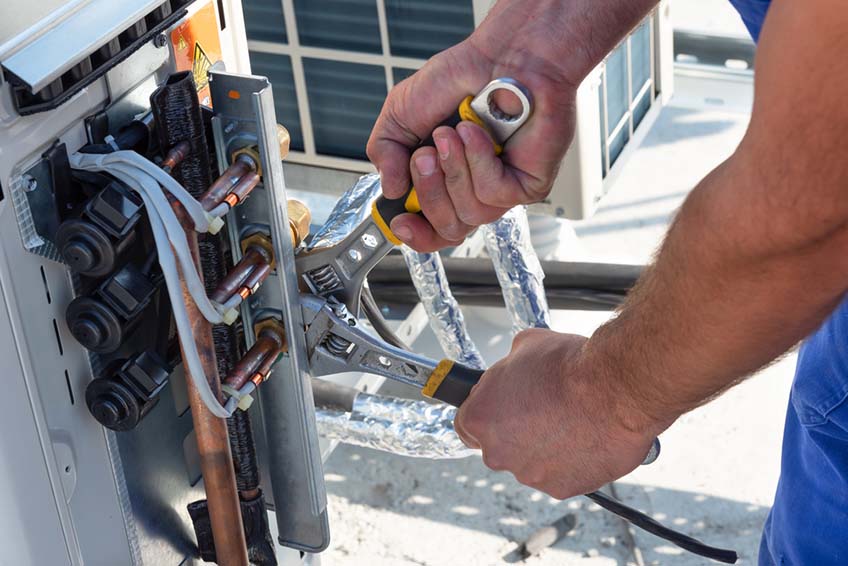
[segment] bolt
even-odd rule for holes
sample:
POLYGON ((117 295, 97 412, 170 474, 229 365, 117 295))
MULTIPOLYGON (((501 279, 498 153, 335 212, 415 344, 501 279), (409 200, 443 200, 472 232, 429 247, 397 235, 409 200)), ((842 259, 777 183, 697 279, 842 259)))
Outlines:
POLYGON ((37 189, 38 185, 37 180, 33 177, 29 175, 25 175, 23 178, 25 191, 31 192, 37 189))
POLYGON ((153 40, 153 43, 156 48, 160 48, 164 47, 167 43, 167 38, 165 34, 161 34, 156 35, 153 40))
POLYGON ((565 215, 565 211, 564 208, 560 207, 558 207, 555 212, 557 216, 561 216, 560 217, 565 215))
POLYGON ((231 122, 227 123, 224 129, 224 134, 228 134, 232 133, 235 129, 237 125, 238 124, 234 121, 229 121, 231 122))
POLYGON ((348 255, 351 260, 355 263, 359 263, 362 259, 362 253, 357 250, 352 250, 349 250, 348 255))

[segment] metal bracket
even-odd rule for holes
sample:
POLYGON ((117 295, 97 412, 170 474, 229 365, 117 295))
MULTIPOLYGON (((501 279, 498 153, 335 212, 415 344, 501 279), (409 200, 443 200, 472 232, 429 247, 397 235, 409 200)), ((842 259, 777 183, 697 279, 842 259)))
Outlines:
POLYGON ((245 146, 258 145, 263 168, 262 184, 255 190, 252 197, 231 212, 227 221, 234 261, 241 257, 240 239, 258 230, 270 235, 274 244, 277 268, 258 292, 241 306, 246 338, 251 344, 255 339, 252 330, 253 323, 269 313, 282 315, 290 351, 276 364, 274 375, 260 390, 259 398, 264 427, 265 450, 260 446, 260 453, 267 461, 278 525, 278 540, 282 545, 308 552, 320 552, 329 545, 327 503, 311 387, 307 373, 309 367, 291 234, 287 212, 286 188, 282 168, 271 83, 264 77, 234 75, 214 67, 209 73, 211 97, 214 108, 213 128, 219 167, 222 172, 229 165, 234 151, 245 146))

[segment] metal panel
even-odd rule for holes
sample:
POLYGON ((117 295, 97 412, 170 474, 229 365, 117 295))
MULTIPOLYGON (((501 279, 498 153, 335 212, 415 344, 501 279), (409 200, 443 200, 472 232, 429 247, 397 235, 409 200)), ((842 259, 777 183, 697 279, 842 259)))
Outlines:
POLYGON ((47 86, 71 68, 82 58, 92 53, 167 0, 124 0, 117 2, 110 0, 92 0, 60 22, 47 34, 41 36, 1 60, 4 67, 27 84, 36 92, 47 86))

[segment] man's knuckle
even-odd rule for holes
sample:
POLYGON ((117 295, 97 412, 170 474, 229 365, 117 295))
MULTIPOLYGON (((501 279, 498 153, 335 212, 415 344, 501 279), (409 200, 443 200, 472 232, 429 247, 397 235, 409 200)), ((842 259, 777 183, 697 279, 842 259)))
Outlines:
POLYGON ((463 239, 467 232, 467 227, 459 222, 452 222, 442 225, 438 230, 440 235, 447 240, 452 241, 463 239))

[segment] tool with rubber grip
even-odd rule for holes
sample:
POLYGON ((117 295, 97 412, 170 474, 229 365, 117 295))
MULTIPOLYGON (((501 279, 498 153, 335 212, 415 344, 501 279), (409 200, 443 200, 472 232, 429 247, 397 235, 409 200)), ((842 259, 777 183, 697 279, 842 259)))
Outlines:
MULTIPOLYGON (((438 365, 422 389, 422 395, 438 400, 459 408, 469 396, 473 387, 477 384, 485 371, 468 367, 450 360, 443 360, 438 365)), ((648 465, 654 462, 658 457, 661 449, 659 440, 655 438, 651 449, 643 461, 643 465, 648 465)))
MULTIPOLYGON (((532 103, 528 92, 516 81, 501 78, 493 81, 476 96, 469 96, 464 99, 453 116, 443 122, 442 126, 456 127, 461 121, 470 121, 485 129, 492 137, 496 154, 501 155, 505 143, 528 119, 532 110, 532 103), (492 95, 498 90, 508 90, 517 96, 522 105, 522 113, 517 116, 507 116, 497 110, 492 102, 492 95)), ((405 213, 422 214, 415 187, 410 187, 406 194, 396 199, 389 199, 384 196, 379 197, 372 206, 372 218, 388 240, 397 246, 402 243, 391 231, 391 222, 398 216, 405 213)), ((432 135, 418 146, 420 147, 435 147, 432 135)))

